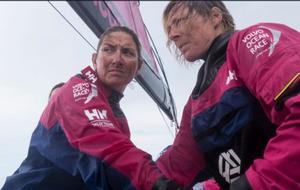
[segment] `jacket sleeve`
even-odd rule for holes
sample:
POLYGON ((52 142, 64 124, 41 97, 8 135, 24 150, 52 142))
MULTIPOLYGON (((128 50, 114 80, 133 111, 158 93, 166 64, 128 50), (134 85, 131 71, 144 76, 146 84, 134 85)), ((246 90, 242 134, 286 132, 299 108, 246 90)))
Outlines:
POLYGON ((62 131, 64 137, 57 135, 52 138, 41 150, 43 155, 60 167, 73 175, 81 175, 85 183, 92 189, 106 189, 104 186, 110 187, 109 189, 151 189, 155 181, 162 175, 152 160, 151 156, 139 149, 132 143, 127 135, 123 133, 110 108, 106 98, 101 91, 93 92, 91 84, 77 77, 73 77, 70 81, 63 86, 59 94, 53 100, 42 115, 41 123, 47 128, 49 128, 49 133, 54 130, 58 133, 62 131), (56 154, 52 153, 50 149, 55 149, 56 154), (52 129, 53 123, 56 123, 52 129))
POLYGON ((193 138, 192 134, 191 125, 191 106, 189 101, 184 108, 181 122, 179 131, 175 138, 174 142, 158 159, 156 163, 165 176, 174 180, 186 187, 190 187, 199 171, 204 167, 204 160, 203 156, 198 149, 196 143, 193 138))
POLYGON ((299 87, 300 81, 300 33, 282 25, 262 23, 235 33, 230 41, 227 52, 227 58, 231 65, 230 69, 234 70, 237 76, 258 100, 262 106, 267 116, 277 127, 276 132, 276 136, 269 141, 265 149, 264 154, 262 159, 256 159, 251 166, 246 172, 246 177, 253 189, 300 189, 300 173, 298 169, 300 165, 299 159, 300 157, 300 101, 299 87))

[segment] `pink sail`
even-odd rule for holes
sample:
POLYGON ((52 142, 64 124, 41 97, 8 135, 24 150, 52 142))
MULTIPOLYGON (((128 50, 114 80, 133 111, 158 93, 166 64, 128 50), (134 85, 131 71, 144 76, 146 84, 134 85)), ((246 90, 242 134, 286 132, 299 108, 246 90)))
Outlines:
MULTIPOLYGON (((143 46, 144 51, 148 52, 147 53, 143 53, 144 57, 144 59, 152 59, 150 60, 146 60, 146 61, 151 67, 153 69, 158 73, 158 68, 156 67, 155 60, 153 56, 152 49, 149 43, 148 37, 145 30, 144 23, 140 14, 137 1, 107 1, 106 3, 112 12, 117 18, 117 19, 120 24, 128 27, 135 31, 139 37, 140 41, 143 46), (145 57, 145 56, 149 56, 150 57, 145 57)), ((96 4, 100 4, 96 0, 96 4)), ((114 22, 110 24, 114 25, 114 22)), ((95 0, 94 3, 95 5, 95 0)))

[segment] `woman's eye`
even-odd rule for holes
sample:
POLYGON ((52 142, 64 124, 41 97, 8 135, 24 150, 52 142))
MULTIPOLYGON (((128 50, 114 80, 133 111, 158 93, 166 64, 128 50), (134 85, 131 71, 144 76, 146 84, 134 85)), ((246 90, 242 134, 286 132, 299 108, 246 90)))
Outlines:
POLYGON ((178 26, 182 20, 180 19, 179 19, 175 21, 174 24, 176 26, 178 26))
POLYGON ((114 51, 114 49, 115 48, 111 47, 106 46, 108 47, 103 47, 102 50, 104 52, 110 53, 114 51))
POLYGON ((124 48, 122 52, 124 53, 122 54, 126 54, 124 55, 131 57, 135 57, 136 55, 136 53, 132 50, 128 48, 124 48))
POLYGON ((191 16, 187 15, 186 16, 176 19, 173 23, 175 27, 180 27, 185 24, 188 19, 188 18, 191 16))
POLYGON ((111 50, 111 48, 103 48, 103 51, 106 52, 110 52, 111 50))

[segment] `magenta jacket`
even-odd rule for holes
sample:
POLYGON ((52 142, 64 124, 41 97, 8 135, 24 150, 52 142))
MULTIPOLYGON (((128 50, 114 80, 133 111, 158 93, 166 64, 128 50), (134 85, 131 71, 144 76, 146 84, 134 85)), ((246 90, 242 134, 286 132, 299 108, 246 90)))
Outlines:
POLYGON ((260 23, 233 33, 228 32, 218 37, 214 42, 204 58, 205 62, 199 71, 197 82, 193 91, 184 109, 179 132, 172 147, 156 162, 165 175, 188 187, 193 183, 206 180, 212 177, 217 181, 222 189, 278 189, 300 189, 300 85, 300 33, 286 26, 273 23, 260 23))
POLYGON ((89 66, 83 70, 81 75, 74 76, 59 89, 58 93, 54 95, 41 116, 39 123, 32 136, 28 155, 17 171, 11 176, 7 177, 3 190, 47 189, 64 190, 68 189, 77 190, 90 189, 94 190, 98 189, 107 190, 128 189, 132 190, 141 189, 150 190, 158 178, 162 175, 152 160, 150 155, 137 148, 130 140, 130 134, 126 118, 119 106, 119 100, 124 96, 104 86, 97 78, 93 70, 89 66))

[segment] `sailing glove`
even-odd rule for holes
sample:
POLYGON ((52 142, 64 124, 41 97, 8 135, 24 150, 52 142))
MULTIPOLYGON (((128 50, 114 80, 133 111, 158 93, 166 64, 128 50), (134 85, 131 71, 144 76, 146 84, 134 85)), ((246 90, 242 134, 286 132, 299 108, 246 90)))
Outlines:
POLYGON ((242 175, 239 179, 235 180, 230 186, 230 190, 250 190, 252 189, 245 175, 242 175))
POLYGON ((153 190, 183 190, 183 187, 178 184, 174 181, 166 178, 166 177, 162 176, 164 177, 160 177, 153 186, 152 189, 153 190))

